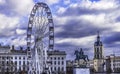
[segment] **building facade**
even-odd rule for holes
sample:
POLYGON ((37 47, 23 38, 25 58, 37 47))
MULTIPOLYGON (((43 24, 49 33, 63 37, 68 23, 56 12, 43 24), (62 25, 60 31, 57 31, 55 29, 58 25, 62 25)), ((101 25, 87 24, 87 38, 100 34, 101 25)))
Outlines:
MULTIPOLYGON (((11 49, 9 46, 0 46, 0 74, 6 74, 4 73, 15 74, 27 74, 27 71, 30 69, 29 64, 30 64, 27 59, 27 52, 25 49, 24 51, 22 47, 19 48, 21 49, 15 50, 14 46, 13 45, 11 49)), ((66 55, 65 51, 51 51, 47 52, 48 54, 48 58, 51 62, 50 68, 53 73, 51 74, 66 74, 66 55)))
POLYGON ((120 56, 110 55, 111 56, 106 56, 106 60, 105 58, 106 62, 106 72, 120 72, 120 56))
POLYGON ((49 51, 48 53, 49 59, 51 62, 51 67, 50 65, 52 73, 53 74, 66 74, 66 55, 65 51, 61 51, 55 50, 53 51, 49 51))
POLYGON ((103 50, 103 45, 100 39, 99 33, 98 32, 97 40, 94 44, 94 60, 93 58, 94 62, 94 71, 97 72, 103 72, 104 70, 104 63, 103 50))
POLYGON ((75 61, 67 60, 66 63, 66 74, 73 74, 74 62, 75 61))
POLYGON ((10 49, 10 47, 6 46, 0 46, 0 51, 3 50, 3 51, 6 50, 4 51, 6 52, 0 52, 0 74, 9 73, 14 74, 24 72, 24 74, 27 74, 27 68, 28 70, 27 66, 28 62, 27 63, 26 51, 21 49, 22 50, 14 50, 14 48, 10 49), (4 47, 4 50, 3 49, 4 47))

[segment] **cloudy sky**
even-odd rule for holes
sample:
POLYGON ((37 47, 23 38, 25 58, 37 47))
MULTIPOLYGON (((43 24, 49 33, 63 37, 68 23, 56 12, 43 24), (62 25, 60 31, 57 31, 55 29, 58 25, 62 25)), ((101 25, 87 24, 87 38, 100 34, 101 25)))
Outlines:
POLYGON ((114 53, 117 55, 119 55, 120 49, 120 1, 118 0, 0 0, 0 43, 2 43, 4 45, 8 45, 23 46, 26 44, 26 33, 27 25, 29 17, 30 12, 35 3, 40 1, 47 3, 50 8, 52 12, 54 22, 55 26, 55 49, 60 50, 65 50, 67 53, 67 59, 73 59, 74 51, 75 49, 82 48, 84 49, 85 53, 89 55, 89 58, 93 58, 93 47, 94 43, 96 40, 97 31, 100 31, 101 39, 104 45, 104 55, 109 55, 114 53))

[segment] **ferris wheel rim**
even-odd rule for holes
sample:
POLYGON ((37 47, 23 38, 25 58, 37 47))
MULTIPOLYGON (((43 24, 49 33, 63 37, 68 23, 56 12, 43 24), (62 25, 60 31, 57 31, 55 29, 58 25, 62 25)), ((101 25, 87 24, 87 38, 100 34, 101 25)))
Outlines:
MULTIPOLYGON (((32 32, 32 28, 33 24, 32 26, 33 20, 34 15, 35 17, 35 14, 34 14, 38 7, 40 6, 46 9, 47 11, 46 10, 48 21, 49 19, 48 24, 49 23, 52 23, 52 27, 50 27, 54 29, 54 25, 52 17, 51 11, 46 3, 38 2, 40 3, 35 4, 31 12, 28 25, 27 34, 27 47, 30 47, 31 41, 31 36, 28 31, 30 31, 31 30, 32 32), (49 14, 51 17, 49 18, 49 14), (51 21, 52 22, 50 22, 50 21, 51 21), (29 40, 30 40, 30 41, 29 42, 29 40)), ((51 45, 53 50, 54 43, 54 39, 52 39, 53 43, 53 45, 51 45)), ((54 31, 52 36, 51 34, 51 38, 53 36, 54 38, 54 31)), ((49 29, 50 29, 50 28, 49 27, 49 29)), ((49 44, 49 46, 50 46, 50 45, 49 44)))

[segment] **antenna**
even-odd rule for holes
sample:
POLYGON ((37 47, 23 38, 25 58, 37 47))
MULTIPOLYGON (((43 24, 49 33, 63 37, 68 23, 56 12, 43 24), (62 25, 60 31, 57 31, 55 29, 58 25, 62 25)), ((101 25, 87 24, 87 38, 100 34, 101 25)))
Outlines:
POLYGON ((98 30, 97 33, 99 37, 100 32, 98 30))

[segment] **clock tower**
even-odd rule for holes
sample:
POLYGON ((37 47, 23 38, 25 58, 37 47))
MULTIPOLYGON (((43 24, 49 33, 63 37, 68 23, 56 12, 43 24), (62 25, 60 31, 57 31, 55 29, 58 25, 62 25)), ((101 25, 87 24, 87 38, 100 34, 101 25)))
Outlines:
POLYGON ((93 58, 94 62, 94 68, 95 72, 103 72, 104 70, 104 63, 103 50, 103 44, 101 40, 100 41, 100 36, 98 31, 97 39, 95 43, 94 44, 94 60, 93 58))

